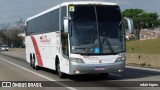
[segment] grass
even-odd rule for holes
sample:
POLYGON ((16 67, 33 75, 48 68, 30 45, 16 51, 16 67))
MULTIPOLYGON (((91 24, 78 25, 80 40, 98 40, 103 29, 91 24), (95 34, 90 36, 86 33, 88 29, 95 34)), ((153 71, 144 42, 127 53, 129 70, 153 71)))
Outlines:
POLYGON ((127 45, 126 43, 127 49, 127 53, 137 53, 152 54, 160 54, 160 39, 150 39, 148 40, 133 41, 127 41, 127 45))
POLYGON ((141 63, 140 65, 143 67, 144 66, 146 66, 146 63, 141 63))

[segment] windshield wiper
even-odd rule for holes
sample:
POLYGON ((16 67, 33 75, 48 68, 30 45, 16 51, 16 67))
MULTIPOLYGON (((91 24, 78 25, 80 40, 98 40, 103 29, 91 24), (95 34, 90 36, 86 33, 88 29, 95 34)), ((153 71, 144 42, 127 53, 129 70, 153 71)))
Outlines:
POLYGON ((89 45, 87 49, 87 55, 89 55, 89 49, 91 49, 92 44, 94 37, 94 32, 93 32, 90 40, 89 41, 89 45))
POLYGON ((111 44, 107 38, 105 38, 109 47, 111 51, 111 53, 114 53, 114 51, 111 45, 111 44))

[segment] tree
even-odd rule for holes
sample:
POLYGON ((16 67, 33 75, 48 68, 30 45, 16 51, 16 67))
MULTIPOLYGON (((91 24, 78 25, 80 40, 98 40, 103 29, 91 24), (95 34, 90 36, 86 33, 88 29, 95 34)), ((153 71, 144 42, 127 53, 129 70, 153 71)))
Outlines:
POLYGON ((3 30, 0 30, 0 36, 1 40, 0 44, 2 45, 3 44, 8 44, 8 39, 9 39, 6 34, 6 30, 5 29, 1 29, 3 30))
POLYGON ((132 19, 134 23, 135 33, 136 39, 140 40, 139 39, 139 37, 141 28, 154 28, 158 27, 159 23, 158 22, 158 17, 159 17, 157 13, 148 13, 143 10, 139 9, 126 9, 126 10, 122 12, 123 16, 128 17, 132 19))
POLYGON ((23 40, 21 36, 20 38, 19 35, 18 37, 19 31, 18 29, 12 29, 12 31, 11 29, 9 33, 10 37, 9 35, 10 40, 10 44, 14 44, 15 47, 18 47, 22 45, 23 44, 23 40))
POLYGON ((4 30, 0 30, 0 38, 1 42, 0 40, 0 45, 5 44, 7 44, 9 46, 12 44, 14 44, 15 47, 18 47, 23 46, 23 38, 19 36, 18 35, 20 31, 21 33, 21 30, 16 29, 12 29, 8 30, 2 29, 4 30))
POLYGON ((158 26, 160 29, 160 17, 158 20, 158 26))

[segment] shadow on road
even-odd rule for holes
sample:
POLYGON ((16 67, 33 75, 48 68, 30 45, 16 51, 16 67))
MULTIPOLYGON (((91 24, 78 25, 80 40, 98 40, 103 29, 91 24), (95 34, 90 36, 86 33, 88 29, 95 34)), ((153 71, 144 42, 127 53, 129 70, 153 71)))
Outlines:
MULTIPOLYGON (((126 72, 120 73, 112 73, 107 76, 106 74, 106 76, 102 76, 99 74, 92 74, 76 75, 66 75, 66 78, 63 79, 68 79, 78 82, 90 82, 99 81, 103 81, 108 80, 106 81, 117 80, 125 80, 132 79, 136 80, 136 79, 149 77, 153 76, 157 76, 160 75, 160 72, 149 71, 145 70, 135 69, 130 68, 126 68, 125 71, 126 72)), ((57 74, 56 71, 45 68, 41 68, 41 70, 43 70, 49 73, 57 74)), ((152 78, 149 79, 152 80, 152 78)))

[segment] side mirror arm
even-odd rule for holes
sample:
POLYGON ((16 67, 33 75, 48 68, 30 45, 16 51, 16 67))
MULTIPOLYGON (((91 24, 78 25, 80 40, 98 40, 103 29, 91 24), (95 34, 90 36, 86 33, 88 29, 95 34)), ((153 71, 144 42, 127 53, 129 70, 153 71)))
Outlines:
POLYGON ((129 18, 125 17, 123 19, 127 21, 128 29, 129 29, 129 33, 132 34, 134 29, 133 20, 129 18))

